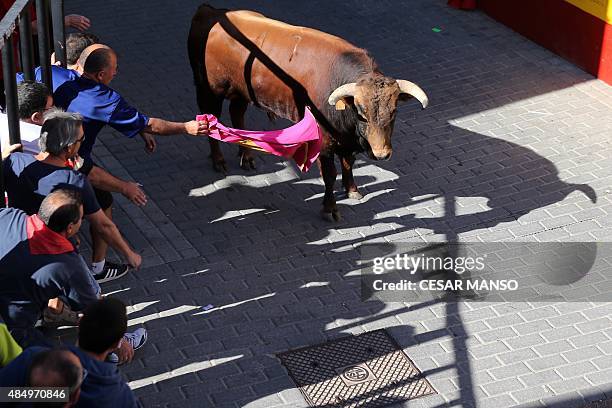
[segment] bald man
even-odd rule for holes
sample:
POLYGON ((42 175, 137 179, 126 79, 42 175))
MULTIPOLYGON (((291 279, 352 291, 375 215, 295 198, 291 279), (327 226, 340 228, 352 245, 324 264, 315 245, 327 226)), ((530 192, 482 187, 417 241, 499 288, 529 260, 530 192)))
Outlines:
POLYGON ((79 357, 72 350, 58 349, 49 349, 42 347, 30 347, 4 369, 0 371, 0 387, 22 387, 26 386, 43 388, 56 387, 68 388, 67 402, 61 407, 73 407, 78 403, 81 393, 81 386, 85 377, 85 371, 79 357))
POLYGON ((49 194, 43 201, 37 214, 29 216, 21 210, 10 208, 0 209, 0 230, 3 234, 0 243, 0 314, 11 334, 20 346, 25 348, 31 345, 53 345, 35 326, 49 300, 62 296, 67 299, 74 310, 79 311, 98 300, 100 293, 100 287, 93 277, 83 259, 76 251, 69 239, 79 231, 83 217, 83 207, 80 193, 70 189, 60 189, 49 194))
MULTIPOLYGON (((80 171, 86 175, 94 187, 97 198, 102 208, 109 208, 113 200, 111 192, 121 192, 138 205, 145 205, 146 197, 142 191, 131 185, 133 192, 127 195, 122 191, 125 181, 115 177, 94 163, 91 154, 99 133, 107 124, 130 139, 140 134, 145 142, 145 147, 148 152, 153 152, 156 147, 155 135, 189 134, 195 136, 207 136, 209 132, 207 123, 198 121, 174 122, 147 116, 133 107, 117 92, 108 86, 117 74, 117 54, 109 47, 102 44, 93 44, 83 51, 77 64, 82 71, 81 76, 60 86, 54 93, 55 105, 68 111, 80 113, 83 117, 84 140, 79 150, 79 155, 84 161, 80 171)), ((97 253, 106 253, 106 243, 101 240, 93 243, 95 258, 97 253)), ((103 273, 104 261, 93 263, 92 268, 94 274, 103 273)), ((108 217, 112 219, 112 213, 104 211, 108 217)))
MULTIPOLYGON (((65 83, 53 93, 56 105, 66 110, 81 113, 86 119, 85 134, 86 138, 79 153, 85 159, 90 158, 92 149, 98 134, 105 125, 109 125, 128 137, 133 137, 137 134, 145 133, 159 135, 189 134, 195 136, 208 136, 208 123, 195 121, 183 122, 173 122, 158 118, 154 118, 146 116, 130 105, 116 91, 108 86, 117 74, 118 70, 117 54, 109 47, 102 44, 93 44, 85 49, 81 55, 78 64, 83 71, 81 77, 65 83)), ((152 151, 155 147, 154 138, 145 139, 148 149, 152 151)))

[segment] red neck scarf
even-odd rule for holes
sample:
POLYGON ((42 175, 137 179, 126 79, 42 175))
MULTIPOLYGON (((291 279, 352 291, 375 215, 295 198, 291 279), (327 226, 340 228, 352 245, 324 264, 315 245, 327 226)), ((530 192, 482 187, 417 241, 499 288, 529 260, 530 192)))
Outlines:
POLYGON ((47 227, 41 219, 36 214, 27 217, 26 224, 26 229, 31 255, 54 255, 72 252, 74 251, 74 247, 69 240, 47 227))

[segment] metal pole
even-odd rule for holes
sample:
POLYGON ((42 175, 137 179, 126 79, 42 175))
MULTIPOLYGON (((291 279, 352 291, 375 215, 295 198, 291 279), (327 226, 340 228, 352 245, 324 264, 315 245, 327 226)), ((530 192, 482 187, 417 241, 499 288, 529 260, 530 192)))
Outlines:
POLYGON ((18 104, 16 86, 16 75, 14 63, 14 43, 13 36, 12 34, 7 38, 2 51, 2 58, 4 82, 6 99, 6 112, 8 121, 9 137, 10 144, 14 144, 21 143, 18 113, 18 104))
POLYGON ((52 90, 52 83, 50 63, 49 56, 50 58, 49 47, 49 38, 48 15, 45 0, 36 0, 37 25, 39 57, 41 66, 42 81, 46 84, 49 90, 52 90))
POLYGON ((52 28, 54 41, 55 61, 61 61, 62 67, 67 68, 66 61, 65 38, 64 15, 64 0, 51 0, 51 10, 52 28))
POLYGON ((34 66, 33 45, 31 29, 31 17, 29 7, 29 3, 20 14, 19 27, 20 35, 19 39, 21 55, 22 71, 26 80, 34 80, 34 66))

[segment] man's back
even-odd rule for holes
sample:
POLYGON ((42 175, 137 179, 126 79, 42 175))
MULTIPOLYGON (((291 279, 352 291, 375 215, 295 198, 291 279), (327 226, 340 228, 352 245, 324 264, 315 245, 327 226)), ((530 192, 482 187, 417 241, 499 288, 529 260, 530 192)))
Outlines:
MULTIPOLYGON (((77 71, 53 65, 51 67, 51 75, 52 79, 53 93, 60 86, 64 83, 68 81, 74 80, 80 76, 77 71)), ((41 67, 37 67, 34 72, 35 76, 35 81, 42 82, 42 71, 41 67)), ((20 83, 24 81, 25 77, 23 73, 17 73, 16 76, 17 83, 20 83)))
POLYGON ((70 301, 82 307, 96 301, 100 290, 81 256, 76 253, 73 246, 67 239, 45 227, 37 216, 29 217, 22 211, 12 208, 0 209, 0 231, 3 231, 3 238, 0 242, 0 313, 9 327, 26 327, 34 324, 38 314, 47 304, 48 300, 63 295, 68 297, 70 301))
POLYGON ((54 93, 55 105, 69 112, 77 112, 83 115, 83 126, 85 137, 78 154, 85 159, 89 159, 97 136, 101 129, 107 124, 128 137, 133 137, 145 128, 148 122, 148 117, 140 113, 123 99, 120 94, 107 86, 84 77, 80 77, 72 81, 65 82, 54 93))
POLYGON ((23 153, 14 153, 4 161, 4 170, 5 188, 7 192, 10 207, 21 209, 30 215, 37 212, 43 199, 52 191, 58 188, 71 187, 80 190, 83 196, 84 214, 89 215, 100 209, 91 186, 85 176, 69 168, 62 168, 39 161, 34 156, 23 153))
POLYGON ((81 387, 81 391, 80 398, 76 407, 88 407, 86 408, 121 407, 131 408, 137 406, 133 393, 117 369, 116 365, 109 363, 96 360, 80 348, 73 346, 68 347, 73 353, 79 357, 84 368, 88 371, 88 375, 81 387))

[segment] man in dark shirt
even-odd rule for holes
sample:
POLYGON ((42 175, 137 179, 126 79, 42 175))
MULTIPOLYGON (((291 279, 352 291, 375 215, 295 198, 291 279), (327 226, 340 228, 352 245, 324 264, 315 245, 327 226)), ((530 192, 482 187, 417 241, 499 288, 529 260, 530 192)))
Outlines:
POLYGON ((78 191, 61 189, 53 192, 45 197, 37 214, 29 216, 21 210, 10 208, 0 210, 0 231, 3 231, 3 238, 0 242, 0 315, 5 322, 11 334, 22 347, 38 344, 49 344, 48 340, 33 326, 40 317, 49 300, 63 296, 68 300, 74 310, 81 310, 96 301, 100 295, 100 287, 94 279, 83 259, 76 251, 69 239, 77 233, 81 225, 83 214, 81 195, 78 191))

